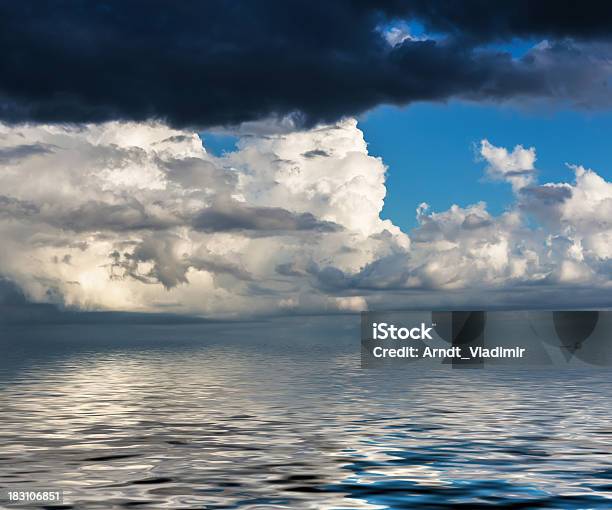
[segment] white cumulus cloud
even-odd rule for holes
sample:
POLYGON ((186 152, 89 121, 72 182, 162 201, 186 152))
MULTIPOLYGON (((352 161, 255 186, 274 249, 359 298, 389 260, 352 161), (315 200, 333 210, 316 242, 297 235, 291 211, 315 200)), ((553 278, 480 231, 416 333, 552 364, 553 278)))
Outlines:
POLYGON ((477 303, 538 303, 547 292, 559 297, 561 288, 573 289, 566 302, 581 296, 602 301, 609 296, 612 249, 612 185, 592 170, 571 166, 576 178, 571 182, 537 184, 535 149, 517 146, 511 151, 483 140, 480 147, 488 176, 511 183, 516 200, 502 215, 492 215, 484 202, 435 212, 424 203, 417 207, 417 227, 406 233, 381 215, 386 191, 384 162, 368 153, 367 144, 355 120, 348 119, 337 124, 292 132, 241 131, 236 150, 217 157, 205 150, 198 135, 159 124, 110 123, 77 127, 0 125, 0 276, 14 281, 31 300, 87 309, 178 312, 210 316, 239 316, 268 312, 350 311, 387 306, 427 306, 477 303))

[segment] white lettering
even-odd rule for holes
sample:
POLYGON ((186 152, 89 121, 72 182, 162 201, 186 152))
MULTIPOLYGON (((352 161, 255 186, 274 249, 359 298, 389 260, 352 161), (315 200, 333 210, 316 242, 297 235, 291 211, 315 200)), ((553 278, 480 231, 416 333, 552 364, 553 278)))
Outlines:
POLYGON ((433 327, 426 328, 425 323, 421 323, 419 327, 408 328, 404 327, 398 327, 393 324, 389 324, 385 322, 372 324, 372 338, 375 340, 385 340, 387 339, 398 340, 415 339, 413 340, 424 339, 432 340, 433 339, 430 333, 433 327))

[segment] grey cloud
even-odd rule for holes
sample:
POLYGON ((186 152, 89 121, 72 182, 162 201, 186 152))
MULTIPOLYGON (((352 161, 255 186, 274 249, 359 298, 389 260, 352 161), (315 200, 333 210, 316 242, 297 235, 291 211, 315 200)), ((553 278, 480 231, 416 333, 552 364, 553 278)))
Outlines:
POLYGON ((244 280, 249 281, 253 279, 252 275, 245 269, 239 265, 225 260, 218 256, 209 255, 204 258, 200 257, 190 258, 188 263, 190 267, 201 270, 207 271, 215 275, 218 274, 228 274, 240 280, 244 280))
POLYGON ((493 224, 488 218, 484 218, 480 216, 473 214, 467 214, 462 224, 462 228, 469 230, 473 230, 490 226, 493 224))
POLYGON ((21 305, 26 303, 27 301, 23 293, 19 287, 11 280, 5 277, 0 276, 0 306, 5 305, 21 305))
POLYGON ((572 196, 572 191, 569 185, 556 186, 543 185, 539 186, 533 186, 522 188, 520 192, 522 196, 529 200, 533 200, 546 205, 554 205, 563 202, 572 196))
POLYGON ((433 221, 430 221, 428 217, 424 217, 422 222, 411 234, 411 238, 413 242, 420 243, 426 243, 437 240, 443 238, 443 233, 439 224, 433 221))
MULTIPOLYGON (((70 254, 66 254, 61 258, 57 256, 52 257, 53 262, 57 264, 64 264, 71 265, 72 256, 70 254)), ((78 284, 78 282, 65 282, 67 283, 71 283, 78 284)))
POLYGON ((349 274, 333 266, 320 267, 316 264, 311 264, 308 269, 309 274, 315 278, 316 287, 326 292, 337 293, 343 293, 357 291, 398 290, 406 288, 406 281, 410 274, 410 270, 406 269, 409 256, 405 253, 396 253, 377 259, 366 265, 358 272, 349 274))
POLYGON ((11 218, 20 219, 34 215, 39 212, 39 207, 31 202, 4 195, 0 195, 0 216, 10 217, 11 218))
POLYGON ((210 232, 252 231, 262 233, 277 233, 287 231, 305 231, 332 232, 340 230, 340 226, 333 222, 320 220, 310 213, 294 213, 285 209, 276 207, 268 207, 248 206, 234 201, 232 202, 218 203, 200 212, 193 220, 193 226, 197 231, 210 232))
POLYGON ((0 164, 12 163, 32 156, 48 154, 54 151, 55 147, 49 144, 44 144, 37 143, 33 144, 25 144, 9 147, 0 147, 0 164))
POLYGON ((228 275, 242 281, 250 281, 254 278, 245 268, 238 264, 211 253, 205 253, 190 257, 178 254, 175 248, 175 244, 178 239, 172 235, 149 237, 136 245, 132 251, 121 252, 116 250, 109 254, 111 260, 110 269, 112 278, 121 279, 128 277, 147 284, 155 284, 160 283, 169 289, 188 282, 187 273, 190 268, 207 271, 216 279, 221 275, 228 275), (140 264, 144 262, 152 264, 151 268, 143 273, 140 264))
POLYGON ((221 168, 210 161, 200 158, 191 157, 189 158, 162 160, 158 161, 161 167, 165 170, 167 178, 185 188, 186 189, 203 189, 207 188, 212 189, 218 194, 229 194, 234 188, 237 181, 237 175, 228 169, 221 168))
POLYGON ((163 230, 171 228, 185 222, 179 218, 169 215, 165 218, 158 217, 148 212, 143 204, 134 198, 128 199, 121 203, 111 204, 94 200, 88 201, 73 208, 69 208, 71 204, 37 204, 0 194, 0 216, 21 220, 26 219, 39 221, 64 230, 70 230, 76 232, 99 231, 103 230, 119 232, 142 230, 163 230))
POLYGON ((515 177, 521 176, 532 175, 536 174, 536 170, 534 169, 523 169, 521 170, 514 170, 504 171, 503 175, 506 177, 515 177))
POLYGON ((302 156, 306 158, 324 157, 328 157, 329 155, 325 150, 317 149, 313 149, 315 150, 310 150, 303 153, 302 156))
POLYGON ((137 245, 132 252, 123 252, 115 251, 110 254, 111 261, 111 277, 119 279, 127 277, 133 278, 143 283, 152 284, 160 283, 167 288, 172 288, 179 284, 188 282, 186 275, 189 266, 186 260, 177 256, 173 248, 174 239, 170 236, 161 237, 159 236, 155 238, 149 237, 137 245), (145 272, 141 272, 139 262, 151 262, 153 267, 145 272))
POLYGON ((318 288, 327 291, 333 291, 335 292, 352 288, 355 288, 359 279, 358 275, 348 275, 340 269, 332 266, 328 266, 321 268, 315 264, 311 264, 308 270, 311 275, 315 277, 315 281, 318 288))
POLYGON ((294 277, 305 276, 307 273, 297 268, 294 263, 281 263, 283 264, 278 264, 275 268, 276 273, 282 276, 294 277))
POLYGON ((58 227, 79 232, 85 231, 108 230, 116 232, 121 232, 139 230, 164 230, 181 224, 181 220, 175 217, 159 218, 147 212, 145 206, 135 199, 130 199, 124 203, 110 204, 98 201, 89 201, 72 210, 55 212, 48 212, 48 221, 58 227))
POLYGON ((152 145, 158 145, 161 143, 178 143, 185 142, 191 140, 191 136, 185 135, 175 135, 166 138, 160 142, 156 142, 152 145))

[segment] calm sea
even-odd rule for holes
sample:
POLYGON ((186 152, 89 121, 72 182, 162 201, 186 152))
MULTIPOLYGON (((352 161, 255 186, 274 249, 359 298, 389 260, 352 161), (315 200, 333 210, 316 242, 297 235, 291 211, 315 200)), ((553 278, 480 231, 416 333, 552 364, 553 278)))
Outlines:
POLYGON ((304 327, 247 325, 229 332, 226 326, 106 327, 95 325, 5 328, 2 332, 3 355, 0 364, 0 488, 37 487, 64 489, 65 505, 47 508, 168 508, 172 509, 287 508, 423 508, 612 508, 612 374, 609 370, 579 369, 526 370, 522 369, 454 370, 448 367, 427 368, 414 364, 399 370, 360 370, 358 324, 335 324, 335 329, 304 319, 304 327))

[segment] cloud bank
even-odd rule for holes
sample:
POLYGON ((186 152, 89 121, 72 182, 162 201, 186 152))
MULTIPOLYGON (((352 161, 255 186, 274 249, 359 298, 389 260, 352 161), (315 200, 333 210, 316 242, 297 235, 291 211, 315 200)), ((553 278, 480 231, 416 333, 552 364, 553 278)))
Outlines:
POLYGON ((416 207, 418 226, 407 233, 380 216, 386 191, 384 161, 371 155, 355 120, 350 119, 285 134, 243 134, 235 150, 219 157, 207 152, 196 134, 157 123, 112 122, 75 127, 44 125, 19 126, 0 125, 0 154, 8 155, 0 163, 0 275, 17 285, 29 300, 88 310, 150 311, 228 317, 262 313, 339 312, 381 307, 485 306, 539 306, 545 300, 548 306, 608 305, 612 283, 612 185, 592 170, 577 166, 568 167, 568 183, 538 183, 536 149, 519 146, 509 150, 483 139, 480 149, 486 175, 511 185, 515 199, 504 213, 492 216, 484 202, 435 213, 424 202, 416 207))
POLYGON ((553 101, 583 108, 611 105, 610 85, 612 48, 609 28, 612 21, 612 5, 584 0, 580 5, 541 0, 437 2, 412 0, 384 2, 338 0, 332 3, 304 1, 233 1, 230 7, 223 1, 142 2, 111 0, 101 3, 78 3, 4 2, 0 7, 0 40, 5 58, 0 60, 0 120, 7 122, 78 123, 158 120, 178 127, 235 125, 264 118, 292 116, 297 127, 331 123, 382 104, 406 104, 417 101, 445 101, 453 98, 482 101, 553 101), (517 39, 533 41, 533 47, 524 55, 514 56, 499 45, 517 39), (408 31, 412 23, 424 27, 424 34, 415 37, 408 31))

